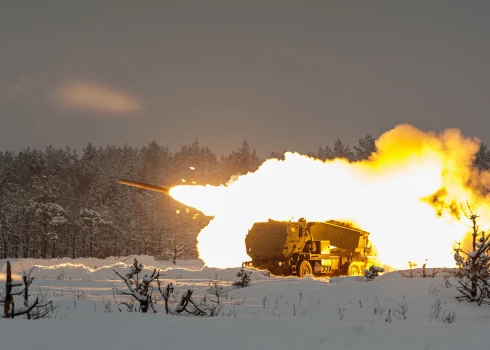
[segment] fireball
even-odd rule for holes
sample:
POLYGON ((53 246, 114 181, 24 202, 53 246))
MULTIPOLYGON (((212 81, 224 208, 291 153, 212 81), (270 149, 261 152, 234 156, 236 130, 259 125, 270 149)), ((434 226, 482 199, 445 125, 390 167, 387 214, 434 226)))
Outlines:
POLYGON ((490 225, 490 207, 480 188, 484 177, 488 178, 488 174, 481 174, 473 168, 473 160, 479 148, 479 140, 462 136, 459 130, 449 129, 440 134, 426 133, 409 125, 400 125, 382 135, 376 142, 377 151, 366 160, 353 162, 342 159, 323 161, 295 153, 286 153, 284 160, 268 159, 255 172, 242 175, 221 186, 180 185, 170 189, 170 194, 173 198, 214 218, 198 235, 198 248, 200 256, 208 266, 218 268, 236 266, 249 259, 245 251, 244 238, 254 222, 306 218, 310 221, 340 220, 351 222, 370 233, 370 240, 376 248, 380 262, 395 268, 406 268, 409 261, 422 263, 428 260, 428 266, 454 266, 453 253, 455 242, 460 242, 468 231, 460 206, 469 203, 480 216, 480 227, 490 225))

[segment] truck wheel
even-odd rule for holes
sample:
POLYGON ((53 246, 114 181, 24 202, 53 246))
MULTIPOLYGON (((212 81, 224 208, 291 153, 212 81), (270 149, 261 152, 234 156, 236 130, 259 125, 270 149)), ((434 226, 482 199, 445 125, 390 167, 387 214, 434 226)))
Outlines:
POLYGON ((348 271, 348 276, 359 276, 363 275, 363 270, 360 264, 355 262, 354 262, 350 264, 348 271))
POLYGON ((299 270, 299 277, 303 278, 304 277, 307 275, 313 275, 312 267, 308 261, 304 260, 300 265, 299 270))

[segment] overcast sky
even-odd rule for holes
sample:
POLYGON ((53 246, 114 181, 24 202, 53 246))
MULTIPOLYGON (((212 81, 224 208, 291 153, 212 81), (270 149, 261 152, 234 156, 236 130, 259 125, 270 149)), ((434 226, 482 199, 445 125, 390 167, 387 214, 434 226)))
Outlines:
POLYGON ((490 1, 230 1, 103 1, 45 1, 2 1, 0 8, 0 150, 20 150, 28 147, 43 148, 48 145, 82 148, 88 143, 142 146, 153 139, 175 151, 197 139, 221 155, 239 147, 245 138, 263 157, 270 152, 286 149, 306 152, 331 143, 338 137, 351 144, 368 132, 376 137, 400 123, 409 123, 426 130, 440 130, 450 127, 460 128, 465 135, 477 137, 490 144, 490 1))

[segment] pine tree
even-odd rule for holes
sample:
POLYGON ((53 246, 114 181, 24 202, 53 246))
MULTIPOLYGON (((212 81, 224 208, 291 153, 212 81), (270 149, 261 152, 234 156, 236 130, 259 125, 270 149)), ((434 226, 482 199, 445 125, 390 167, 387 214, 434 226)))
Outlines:
POLYGON ((460 293, 459 299, 477 303, 478 305, 485 304, 490 304, 490 236, 483 231, 479 232, 479 227, 477 223, 478 215, 474 214, 468 205, 468 213, 465 212, 466 216, 472 222, 472 230, 471 235, 472 239, 471 246, 471 251, 467 251, 459 247, 455 249, 454 258, 459 268, 457 272, 458 279, 456 288, 460 293))
POLYGON ((375 141, 371 136, 370 134, 366 134, 364 138, 361 138, 358 140, 359 144, 358 146, 354 146, 355 158, 357 160, 361 160, 368 159, 371 155, 371 154, 376 152, 377 151, 377 147, 376 146, 375 141))
POLYGON ((349 160, 354 160, 355 157, 349 145, 345 144, 343 144, 339 137, 335 142, 333 148, 333 154, 335 158, 343 158, 349 160))
POLYGON ((328 145, 324 148, 319 148, 316 154, 315 153, 315 158, 321 159, 322 161, 331 160, 335 158, 334 152, 328 145))
POLYGON ((480 171, 489 170, 490 168, 490 150, 485 144, 481 144, 480 148, 475 157, 474 164, 480 171))
POLYGON ((226 157, 222 157, 221 162, 222 166, 226 172, 226 174, 235 175, 233 176, 243 175, 256 170, 260 164, 260 161, 255 149, 251 149, 250 145, 245 141, 242 142, 242 147, 236 150, 232 151, 232 153, 226 157))
POLYGON ((14 229, 16 221, 17 213, 19 209, 19 204, 16 197, 20 194, 16 185, 11 183, 5 184, 0 188, 0 244, 2 248, 1 257, 6 260, 12 250, 10 248, 16 232, 14 229))

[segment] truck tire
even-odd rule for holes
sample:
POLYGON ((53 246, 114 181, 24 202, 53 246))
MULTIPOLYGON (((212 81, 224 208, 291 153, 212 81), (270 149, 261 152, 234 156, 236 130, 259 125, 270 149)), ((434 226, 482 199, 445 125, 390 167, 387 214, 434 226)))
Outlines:
POLYGON ((348 276, 362 276, 363 274, 363 270, 361 264, 360 264, 356 262, 352 262, 349 266, 348 271, 348 276))
POLYGON ((302 261, 299 267, 298 272, 299 277, 303 278, 304 277, 307 275, 313 275, 313 273, 311 265, 308 261, 304 260, 305 261, 302 261))

